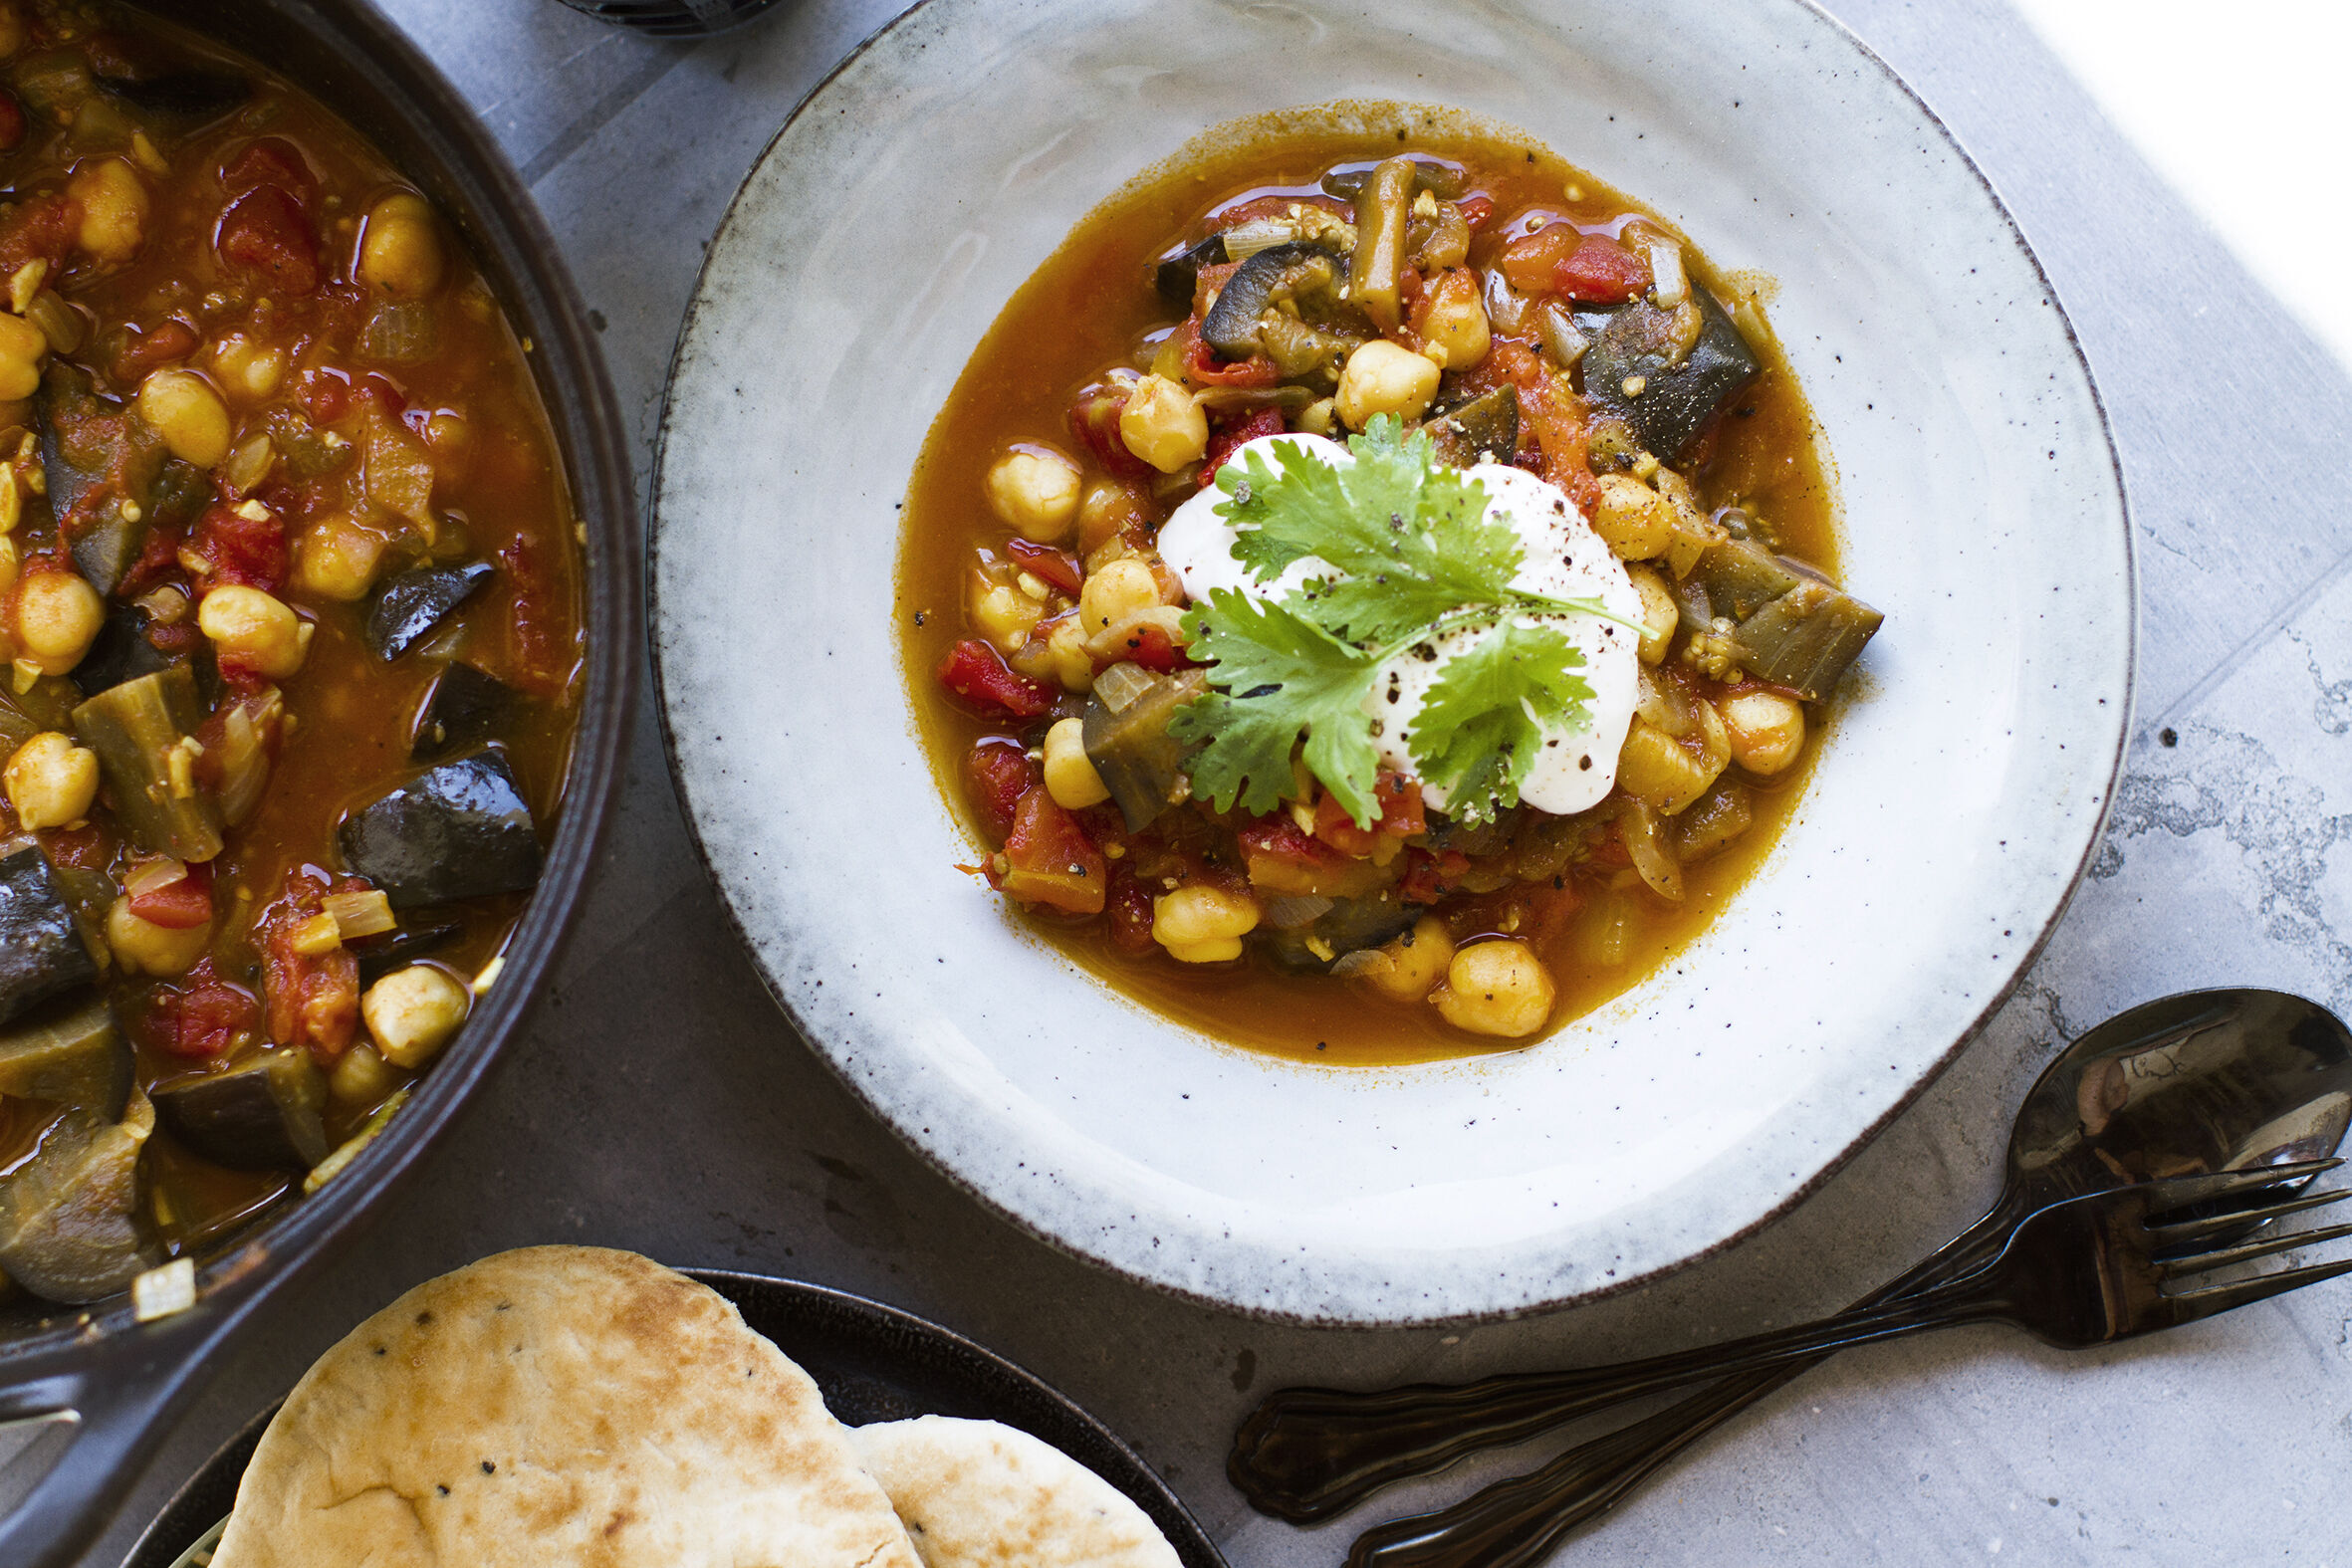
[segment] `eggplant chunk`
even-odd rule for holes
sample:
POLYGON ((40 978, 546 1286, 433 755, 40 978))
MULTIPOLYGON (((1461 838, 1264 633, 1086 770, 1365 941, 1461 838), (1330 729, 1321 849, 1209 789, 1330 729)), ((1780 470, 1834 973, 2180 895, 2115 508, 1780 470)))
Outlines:
POLYGON ((67 1110, 42 1134, 35 1152, 0 1176, 0 1269, 26 1289, 54 1301, 85 1304, 117 1293, 157 1259, 133 1223, 139 1155, 154 1126, 154 1109, 142 1094, 134 1094, 122 1119, 117 1122, 83 1110, 67 1110))
POLYGON ((1300 928, 1266 932, 1267 949, 1286 969, 1327 971, 1336 960, 1351 952, 1382 946, 1411 927, 1422 912, 1422 906, 1406 903, 1392 888, 1365 897, 1340 900, 1315 920, 1300 928))
POLYGON ((308 1170, 320 1164, 330 1151, 322 1115, 328 1094, 325 1075, 307 1048, 269 1048, 254 1053, 225 1071, 189 1077, 156 1089, 152 1095, 161 1124, 191 1149, 222 1166, 244 1170, 308 1170))
POLYGON ((75 566, 103 594, 113 594, 141 551, 154 522, 153 491, 168 456, 160 437, 121 403, 96 395, 88 373, 69 365, 54 362, 43 378, 36 406, 47 495, 68 537, 75 566))
POLYGON ((1203 267, 1225 264, 1229 258, 1224 233, 1211 235, 1194 245, 1162 258, 1154 268, 1154 281, 1157 291, 1170 305, 1189 309, 1198 283, 1199 272, 1203 267))
POLYGON ((38 1003, 97 979, 98 969, 74 919, 59 882, 38 846, 28 842, 0 860, 0 1023, 12 1019, 38 1003))
POLYGON ((367 612, 365 639, 378 658, 388 662, 406 652, 432 632, 442 620, 478 591, 494 571, 487 561, 476 561, 454 567, 420 567, 392 576, 378 590, 367 612))
POLYGON ((1509 381, 1428 421, 1425 427, 1440 458, 1459 467, 1469 467, 1483 460, 1509 463, 1517 452, 1520 421, 1519 388, 1509 381))
POLYGON ((1734 621, 1733 640, 1744 668, 1762 680, 1788 689, 1808 701, 1824 700, 1882 623, 1882 613, 1830 583, 1809 568, 1769 554, 1753 541, 1727 540, 1710 546, 1687 580, 1711 614, 1734 621))
POLYGON ((1200 328, 1202 338, 1228 359, 1246 359, 1263 349, 1259 317, 1282 299, 1326 292, 1335 287, 1339 276, 1336 253, 1320 243, 1295 242, 1274 246, 1255 254, 1228 278, 1200 328))
MULTIPOLYGON (((1414 193, 1426 191, 1443 200, 1451 200, 1460 196, 1465 188, 1466 174, 1461 167, 1432 158, 1408 158, 1412 165, 1414 193)), ((1347 200, 1355 199, 1380 163, 1376 161, 1335 165, 1319 182, 1322 190, 1332 196, 1347 200)))
POLYGON ((137 677, 162 671, 173 662, 149 642, 144 633, 150 618, 146 610, 128 604, 110 607, 99 634, 69 677, 86 698, 137 677))
POLYGON ((411 759, 423 762, 471 751, 501 737, 523 700, 521 692, 470 664, 454 661, 442 672, 422 703, 412 736, 411 759))
POLYGON ((395 910, 532 888, 541 872, 542 854, 533 816, 502 754, 492 750, 440 765, 346 817, 339 834, 347 868, 382 889, 395 910))
POLYGON ((405 926, 379 937, 361 939, 349 945, 357 962, 359 985, 363 991, 383 976, 446 947, 462 936, 465 928, 462 923, 453 921, 425 926, 405 926))
POLYGON ((209 861, 220 853, 222 820, 213 792, 194 777, 191 737, 204 718, 195 676, 189 664, 180 664, 124 682, 86 700, 73 713, 77 737, 97 755, 117 812, 141 848, 192 862, 209 861))
POLYGON ((1601 411, 1628 421, 1647 450, 1669 464, 1685 450, 1707 420, 1755 379, 1762 365, 1728 315, 1704 288, 1693 288, 1690 298, 1700 317, 1698 334, 1685 353, 1675 312, 1663 311, 1641 299, 1608 312, 1578 313, 1574 320, 1591 341, 1582 361, 1585 395, 1601 411))
POLYGON ((1182 797, 1183 768, 1193 749, 1168 731, 1174 716, 1208 689, 1205 671, 1191 669, 1179 675, 1153 675, 1149 687, 1115 713, 1097 697, 1090 700, 1082 719, 1082 743, 1088 759, 1120 808, 1129 831, 1139 831, 1182 797))
POLYGON ((83 1110, 111 1122, 123 1112, 131 1086, 134 1054, 104 998, 94 993, 81 1000, 56 1003, 0 1032, 0 1095, 50 1102, 64 1108, 83 1110))

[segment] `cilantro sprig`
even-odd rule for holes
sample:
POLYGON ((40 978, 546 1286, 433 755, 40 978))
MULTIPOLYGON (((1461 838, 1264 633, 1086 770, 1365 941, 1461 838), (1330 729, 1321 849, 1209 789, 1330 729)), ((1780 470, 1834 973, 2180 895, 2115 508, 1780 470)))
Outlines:
POLYGON ((1279 447, 1279 469, 1259 449, 1220 469, 1216 483, 1229 499, 1217 509, 1237 530, 1233 556, 1262 583, 1310 557, 1326 569, 1270 601, 1219 588, 1186 613, 1191 655, 1209 664, 1209 690, 1174 718, 1173 734, 1204 745, 1191 764, 1192 787, 1220 810, 1270 811, 1294 790, 1294 753, 1362 828, 1379 817, 1372 695, 1382 666, 1401 653, 1456 631, 1484 627, 1484 635, 1450 660, 1427 694, 1406 743, 1420 779, 1446 790, 1451 814, 1478 823, 1513 805, 1540 745, 1541 725, 1588 725, 1592 689, 1580 673, 1584 655, 1557 627, 1527 618, 1569 611, 1621 621, 1596 597, 1561 600, 1516 587, 1525 548, 1509 523, 1488 517, 1485 486, 1437 458, 1427 436, 1383 415, 1348 443, 1355 462, 1342 466, 1279 447))

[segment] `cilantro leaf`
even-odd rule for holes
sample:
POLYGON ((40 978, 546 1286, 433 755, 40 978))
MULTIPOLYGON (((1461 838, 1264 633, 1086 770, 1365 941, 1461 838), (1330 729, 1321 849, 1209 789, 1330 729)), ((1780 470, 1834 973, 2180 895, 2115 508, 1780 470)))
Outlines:
POLYGON ((1214 664, 1213 689, 1175 715, 1170 731, 1180 740, 1208 743, 1189 766, 1193 788, 1222 812, 1239 800, 1245 811, 1270 812, 1294 788, 1292 755, 1303 737, 1307 767, 1359 821, 1378 816, 1373 792, 1379 763, 1364 702, 1377 671, 1373 657, 1337 639, 1282 602, 1262 603, 1232 589, 1216 589, 1184 617, 1192 654, 1214 664))
POLYGON ((1594 694, 1580 674, 1584 653, 1556 628, 1506 619, 1475 644, 1450 659, 1430 689, 1416 717, 1408 745, 1425 781, 1447 789, 1450 813, 1474 824, 1492 819, 1498 811, 1517 804, 1521 785, 1542 745, 1541 724, 1567 725, 1571 712, 1582 713, 1594 694))
POLYGON ((1264 583, 1304 560, 1323 569, 1271 604, 1222 588, 1186 614, 1191 654, 1210 665, 1210 690, 1175 718, 1177 738, 1208 743, 1192 765, 1193 788, 1220 809, 1271 810, 1296 788, 1291 758, 1302 746, 1307 768, 1361 828, 1378 818, 1373 789, 1379 763, 1367 701, 1380 667, 1405 650, 1459 631, 1487 629, 1487 634, 1450 662, 1418 715, 1406 747, 1425 782, 1446 789, 1452 812, 1478 822, 1516 801, 1547 723, 1570 730, 1587 721, 1593 692, 1579 674, 1584 656, 1556 627, 1520 623, 1523 616, 1576 611, 1619 621, 1600 598, 1554 599, 1516 587, 1526 549, 1510 521, 1489 517, 1486 487, 1438 459, 1427 436, 1383 415, 1349 442, 1354 461, 1342 467, 1301 448, 1256 449, 1220 468, 1216 482, 1227 498, 1217 510, 1235 529, 1234 557, 1264 583))

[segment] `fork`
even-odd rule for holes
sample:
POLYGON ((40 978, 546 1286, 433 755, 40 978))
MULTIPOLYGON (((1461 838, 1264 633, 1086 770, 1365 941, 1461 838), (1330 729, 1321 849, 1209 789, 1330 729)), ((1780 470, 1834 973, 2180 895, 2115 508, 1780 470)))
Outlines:
MULTIPOLYGON (((2056 1203, 2027 1218, 1987 1265, 1895 1302, 1869 1303, 1816 1322, 1701 1348, 1604 1367, 1501 1379, 1451 1392, 1494 1397, 1500 1384, 1516 1399, 1540 1399, 1553 1422, 1701 1380, 1759 1372, 1848 1347, 1976 1322, 2008 1322, 2059 1348, 2088 1348, 2183 1324, 2352 1271, 2352 1260, 2303 1266, 2200 1288, 2167 1290, 2175 1281, 2352 1235, 2351 1224, 2217 1246, 2214 1242, 2253 1225, 2340 1202, 2352 1192, 2311 1193, 2259 1207, 2184 1216, 2185 1206, 2255 1193, 2309 1173, 2310 1165, 2271 1167, 2222 1180, 2207 1175, 2166 1179, 2056 1203)), ((1378 1526, 1358 1537, 1346 1568, 1516 1568, 1539 1561, 1573 1520, 1549 1506, 1564 1464, 1589 1465, 1593 1456, 1576 1449, 1534 1473, 1496 1484, 1460 1505, 1378 1526)))

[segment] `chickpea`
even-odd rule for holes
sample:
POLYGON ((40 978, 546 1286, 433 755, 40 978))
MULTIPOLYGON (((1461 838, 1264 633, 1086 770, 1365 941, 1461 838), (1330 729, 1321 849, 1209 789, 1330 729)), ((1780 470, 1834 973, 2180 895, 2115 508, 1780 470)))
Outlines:
POLYGON ((1067 809, 1076 809, 1096 804, 1108 798, 1110 793, 1084 750, 1082 737, 1083 721, 1077 718, 1059 719, 1048 732, 1044 746, 1043 772, 1045 784, 1054 801, 1067 809))
POLYGON ((438 412, 427 419, 421 433, 433 461, 437 483, 444 485, 454 485, 462 482, 470 470, 475 446, 473 426, 464 418, 448 412, 438 412))
POLYGON ((39 387, 41 362, 49 353, 49 343, 38 328, 20 316, 0 314, 0 401, 16 401, 31 397, 39 387))
POLYGON ((356 268, 359 282, 397 300, 418 300, 430 294, 440 284, 445 268, 445 258, 432 208, 420 195, 402 190, 378 199, 367 215, 356 268))
POLYGON ((1670 504, 1638 479, 1625 474, 1609 474, 1599 479, 1600 493, 1592 527, 1618 558, 1629 560, 1652 559, 1664 552, 1671 542, 1674 518, 1670 504))
POLYGON ((1712 752, 1712 760, 1702 758, 1669 735, 1637 716, 1630 726, 1618 760, 1617 784, 1628 794, 1671 816, 1685 810, 1711 787, 1724 767, 1724 752, 1712 752))
POLYGON ((465 1019, 471 1003, 467 989, 441 970, 424 965, 412 965, 379 979, 363 996, 359 1008, 377 1051, 392 1065, 411 1070, 424 1066, 443 1047, 465 1019))
POLYGON ((170 977, 186 973, 204 954, 210 944, 211 922, 179 930, 150 922, 132 912, 127 897, 118 897, 111 906, 106 921, 107 942, 118 965, 128 974, 170 977))
POLYGON ((329 1074, 329 1091, 339 1104, 363 1106, 379 1103, 399 1084, 400 1076, 367 1041, 360 1040, 346 1051, 329 1074))
POLYGON ((1440 1012, 1450 1024, 1470 1032, 1514 1039, 1537 1032, 1548 1019, 1557 990, 1547 970, 1524 942, 1504 939, 1474 944, 1456 952, 1448 966, 1445 987, 1433 995, 1440 1012))
POLYGON ((1010 451, 993 465, 984 481, 985 496, 997 517, 1026 538, 1039 543, 1057 544, 1068 536, 1080 509, 1079 475, 1075 466, 1058 453, 1034 449, 1010 451))
POLYGON ((1119 427, 1122 440, 1132 453, 1162 473, 1172 473, 1200 460, 1207 453, 1208 427, 1205 413, 1180 383, 1158 375, 1145 375, 1135 384, 1120 415, 1119 427))
POLYGON ((1306 405, 1297 416, 1296 427, 1300 432, 1329 437, 1337 423, 1336 398, 1325 397, 1306 405))
POLYGON ((1174 959, 1188 963, 1215 963, 1240 958, 1242 951, 1241 938, 1257 927, 1261 911, 1249 894, 1193 882, 1155 898, 1152 935, 1174 959))
POLYGON ((65 675, 77 666, 103 625, 105 608, 99 593, 77 573, 49 568, 26 577, 19 586, 15 615, 20 654, 48 675, 65 675))
POLYGON ((1044 613, 1044 607, 1013 584, 975 573, 970 615, 975 629, 1001 652, 1010 654, 1024 647, 1044 613))
POLYGON ((1403 419, 1415 419, 1427 410, 1437 393, 1441 375, 1440 367, 1430 359, 1385 339, 1372 339, 1354 350, 1341 371, 1334 405, 1342 422, 1351 430, 1362 430, 1376 415, 1391 414, 1403 419))
POLYGON ((326 518, 298 539, 295 555, 295 585, 319 597, 345 602, 359 600, 373 584, 387 543, 348 518, 326 518))
POLYGON ((237 333, 220 339, 211 350, 212 365, 218 382, 232 398, 252 402, 267 400, 277 392, 287 368, 286 352, 237 333))
POLYGON ((1090 637, 1142 610, 1160 604, 1160 591, 1156 576, 1144 561, 1129 557, 1108 562, 1084 579, 1079 598, 1079 618, 1082 629, 1090 637))
POLYGON ((283 602, 265 591, 240 584, 224 584, 207 591, 198 609, 198 627, 222 655, 272 680, 289 678, 302 667, 311 639, 311 627, 283 602))
POLYGON ((1083 693, 1091 690, 1094 674, 1093 659, 1086 649, 1086 635, 1075 616, 1067 616, 1055 621, 1049 636, 1048 647, 1051 672, 1067 691, 1083 693))
POLYGON ((1382 996, 1402 1004, 1424 1001, 1446 973, 1455 952, 1455 944, 1445 923, 1433 916, 1424 915, 1410 932, 1388 943, 1379 951, 1382 962, 1362 972, 1361 978, 1382 996))
POLYGON ((1738 694, 1720 705, 1721 718, 1729 736, 1732 758, 1750 773, 1767 777, 1786 771, 1801 754, 1807 728, 1803 706, 1793 699, 1775 692, 1755 691, 1738 694))
POLYGON ((1649 565, 1633 564, 1628 567, 1628 575, 1641 600, 1642 632, 1637 655, 1643 664, 1655 666, 1662 662, 1680 619, 1679 608, 1663 577, 1649 565))
POLYGON ((212 470, 227 458, 233 431, 227 407, 212 385, 199 373, 184 369, 160 369, 145 376, 136 398, 139 417, 159 434, 172 455, 201 469, 212 470))
POLYGON ((121 158, 109 158, 80 166, 68 182, 67 191, 80 205, 82 215, 77 238, 80 248, 102 262, 122 263, 134 259, 143 245, 150 202, 148 191, 131 165, 121 158))
POLYGON ((4 776, 6 794, 23 830, 78 826, 86 819, 99 789, 100 772, 95 752, 79 747, 67 735, 55 731, 38 733, 19 746, 6 766, 4 776))
POLYGON ((1422 331, 1426 356, 1443 368, 1458 371, 1468 370, 1484 360, 1491 348, 1491 329, 1475 273, 1459 268, 1444 273, 1434 286, 1422 331))

